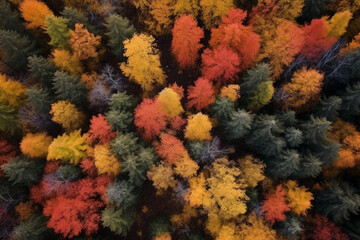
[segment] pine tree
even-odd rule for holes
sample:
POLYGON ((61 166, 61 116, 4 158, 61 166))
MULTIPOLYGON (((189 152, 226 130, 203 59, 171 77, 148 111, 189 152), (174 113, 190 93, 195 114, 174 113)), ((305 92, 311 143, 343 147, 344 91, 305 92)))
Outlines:
POLYGON ((48 239, 48 235, 52 232, 46 227, 47 220, 43 215, 39 213, 34 213, 31 217, 14 228, 13 233, 13 237, 20 240, 30 240, 34 239, 43 240, 48 239))
POLYGON ((303 232, 303 225, 300 218, 296 216, 289 214, 288 215, 287 213, 286 220, 279 223, 276 227, 277 232, 283 235, 289 240, 294 239, 298 239, 301 235, 303 232))
POLYGON ((254 96, 250 98, 250 102, 248 108, 255 111, 258 110, 265 105, 272 99, 274 92, 273 82, 271 81, 265 81, 267 82, 263 82, 258 85, 254 93, 254 96))
POLYGON ((235 104, 230 99, 222 97, 218 97, 215 101, 211 106, 211 110, 210 108, 212 114, 218 121, 223 122, 229 121, 231 113, 234 111, 235 111, 235 104))
POLYGON ((126 209, 130 207, 135 205, 137 198, 134 187, 130 182, 122 180, 116 180, 111 184, 110 184, 106 190, 106 195, 108 200, 119 208, 126 209))
POLYGON ((2 165, 1 168, 4 172, 6 177, 15 184, 21 184, 29 186, 36 184, 40 181, 43 173, 44 161, 37 159, 31 159, 21 155, 11 159, 10 162, 2 165))
POLYGON ((56 71, 56 67, 52 62, 45 58, 41 56, 30 56, 28 59, 28 67, 32 77, 38 80, 42 83, 42 86, 48 88, 46 89, 51 90, 52 86, 52 81, 53 76, 56 71))
POLYGON ((61 11, 61 15, 68 20, 67 25, 68 28, 73 30, 74 28, 75 30, 75 25, 76 23, 83 24, 83 26, 91 32, 95 33, 97 30, 91 25, 90 24, 87 18, 84 14, 84 13, 74 8, 70 7, 65 7, 63 11, 61 11))
POLYGON ((45 88, 36 85, 33 86, 27 89, 26 93, 27 97, 26 101, 36 112, 41 113, 46 113, 50 111, 52 101, 52 97, 50 95, 49 91, 45 88))
POLYGON ((301 161, 301 157, 299 153, 295 150, 285 150, 285 151, 280 154, 280 155, 273 158, 266 162, 267 163, 267 167, 266 169, 267 175, 274 179, 285 178, 289 177, 299 169, 299 165, 301 161))
POLYGON ((23 36, 13 31, 4 30, 0 30, 0 50, 5 52, 6 56, 4 60, 6 64, 7 64, 12 68, 22 71, 27 71, 27 58, 30 56, 39 52, 36 48, 36 43, 30 40, 27 36, 23 36))
POLYGON ((135 219, 135 212, 131 209, 116 208, 113 206, 108 206, 102 211, 102 215, 101 218, 103 226, 108 227, 109 227, 111 231, 116 233, 125 237, 133 224, 135 219))
POLYGON ((19 14, 15 9, 14 12, 11 8, 10 4, 5 0, 1 0, 0 3, 0 29, 7 30, 12 30, 20 34, 21 34, 25 33, 25 29, 20 18, 19 14))
POLYGON ((111 141, 111 149, 114 154, 118 159, 122 159, 128 155, 132 153, 135 153, 139 151, 138 138, 134 133, 128 133, 124 134, 119 134, 116 138, 111 141))
POLYGON ((339 183, 335 181, 331 186, 322 191, 315 196, 315 202, 314 206, 319 212, 330 218, 334 221, 338 223, 344 220, 348 220, 351 214, 358 214, 360 207, 360 196, 355 188, 344 182, 339 183))
POLYGON ((12 135, 19 133, 19 128, 20 126, 18 120, 17 111, 13 107, 6 105, 0 104, 0 130, 8 133, 12 135))
POLYGON ((332 122, 336 120, 338 116, 338 112, 340 109, 342 105, 342 100, 340 97, 336 96, 330 96, 329 98, 323 97, 325 98, 321 99, 319 104, 315 113, 315 116, 320 117, 325 117, 328 121, 332 121, 332 122))
POLYGON ((52 15, 48 15, 46 19, 46 33, 50 36, 51 40, 49 43, 51 45, 55 48, 68 49, 69 49, 68 38, 70 37, 70 33, 68 27, 67 28, 68 20, 66 19, 61 17, 57 17, 52 15))
POLYGON ((249 112, 245 111, 246 110, 239 109, 239 110, 231 112, 230 117, 230 119, 224 123, 224 133, 227 139, 232 140, 234 139, 238 139, 244 137, 250 131, 252 122, 253 122, 254 116, 254 115, 249 112))
POLYGON ((287 142, 287 144, 291 147, 298 147, 303 141, 303 136, 301 131, 300 130, 293 127, 292 127, 285 129, 285 138, 287 142))
POLYGON ((305 21, 309 22, 313 19, 320 18, 328 9, 327 5, 332 1, 330 0, 305 0, 304 2, 304 6, 303 10, 302 17, 305 21))
POLYGON ((346 118, 348 118, 352 116, 356 116, 360 114, 360 83, 357 83, 352 86, 349 85, 346 89, 346 91, 342 94, 341 99, 342 97, 343 102, 341 106, 341 115, 346 118))
POLYGON ((317 177, 322 170, 322 163, 318 158, 311 154, 307 154, 303 156, 302 157, 299 164, 298 170, 293 173, 292 176, 302 179, 303 178, 307 178, 311 177, 313 178, 317 177))
POLYGON ((86 93, 87 91, 85 86, 82 81, 79 80, 76 76, 72 75, 69 74, 63 71, 58 71, 54 73, 53 83, 53 87, 55 91, 56 97, 56 99, 61 100, 69 100, 71 103, 77 105, 75 106, 83 107, 87 105, 86 97, 86 93))

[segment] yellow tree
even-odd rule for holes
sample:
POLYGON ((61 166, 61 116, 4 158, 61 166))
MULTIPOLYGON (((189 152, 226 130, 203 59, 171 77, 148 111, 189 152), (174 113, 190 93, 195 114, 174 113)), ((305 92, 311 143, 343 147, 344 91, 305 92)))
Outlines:
POLYGON ((191 15, 196 19, 198 15, 198 13, 200 9, 199 5, 198 0, 190 0, 184 1, 186 0, 179 0, 181 1, 176 1, 174 7, 174 14, 177 18, 178 17, 185 15, 191 15))
POLYGON ((295 72, 292 78, 290 83, 288 83, 282 88, 286 95, 286 102, 291 108, 295 109, 299 109, 303 107, 308 107, 315 103, 319 101, 323 78, 323 74, 319 73, 316 69, 308 69, 305 67, 295 72))
POLYGON ((188 118, 188 122, 185 131, 185 138, 191 140, 199 140, 197 141, 211 140, 211 136, 210 132, 212 128, 212 125, 207 115, 200 113, 195 114, 197 115, 193 115, 188 118))
POLYGON ((100 45, 101 41, 100 42, 101 38, 100 36, 94 36, 94 34, 90 33, 89 33, 87 29, 83 28, 83 24, 75 24, 75 30, 70 30, 70 38, 68 41, 71 46, 72 49, 74 54, 78 59, 83 60, 92 57, 97 57, 98 55, 98 51, 97 53, 96 48, 100 45))
POLYGON ((195 207, 200 207, 203 203, 204 198, 206 191, 206 182, 203 171, 200 174, 196 176, 191 178, 188 180, 189 184, 189 188, 184 196, 184 199, 188 202, 190 206, 195 207))
POLYGON ((220 95, 222 97, 226 97, 230 99, 230 100, 234 102, 238 100, 240 97, 240 86, 237 84, 231 84, 226 86, 225 86, 221 88, 220 95))
POLYGON ((140 85, 143 90, 147 92, 151 91, 157 85, 162 85, 165 79, 165 75, 161 67, 159 54, 156 48, 154 43, 155 39, 151 36, 143 34, 134 34, 132 38, 124 41, 125 52, 124 56, 128 58, 126 63, 123 63, 119 66, 123 73, 133 81, 140 85))
POLYGON ((5 75, 4 74, 0 74, 0 103, 4 105, 9 105, 16 108, 20 107, 22 105, 25 98, 25 94, 26 88, 19 82, 13 80, 9 78, 5 75))
POLYGON ((248 155, 243 158, 238 160, 239 164, 239 167, 242 173, 241 175, 248 187, 256 187, 258 183, 258 182, 263 181, 265 177, 264 173, 265 165, 261 160, 257 159, 250 155, 248 155))
POLYGON ((186 152, 185 152, 183 157, 181 157, 177 162, 176 160, 175 165, 174 172, 179 175, 185 179, 187 179, 196 175, 197 171, 199 168, 198 164, 190 158, 189 154, 186 152))
POLYGON ((340 38, 346 31, 346 29, 351 18, 352 18, 352 14, 351 12, 347 10, 348 11, 339 12, 334 15, 331 19, 326 21, 326 28, 328 36, 331 36, 336 38, 340 38))
POLYGON ((45 28, 46 22, 46 17, 49 15, 53 15, 53 12, 49 9, 45 3, 35 0, 25 0, 19 5, 19 9, 22 15, 26 22, 26 27, 30 29, 34 29, 39 27, 44 28, 45 28))
POLYGON ((178 93, 176 93, 173 89, 169 88, 164 88, 159 94, 157 98, 161 104, 162 107, 164 111, 167 115, 169 119, 172 119, 184 112, 184 110, 180 102, 181 98, 178 93))
POLYGON ((66 100, 63 101, 59 101, 55 103, 54 102, 51 106, 50 114, 52 114, 52 120, 57 123, 61 125, 65 130, 65 131, 70 132, 80 128, 83 124, 85 119, 85 117, 84 113, 83 113, 77 109, 75 105, 66 100))
POLYGON ((81 74, 82 70, 82 66, 80 61, 77 57, 66 50, 59 49, 55 49, 52 53, 53 58, 51 59, 54 64, 61 69, 66 71, 72 74, 77 75, 81 74))
POLYGON ((145 23, 150 32, 154 35, 162 35, 170 33, 170 30, 172 26, 173 22, 173 18, 172 13, 173 13, 174 1, 172 0, 152 0, 149 6, 149 10, 148 17, 145 21, 145 23))
POLYGON ((340 50, 340 56, 343 57, 349 52, 353 51, 359 48, 360 48, 360 33, 358 34, 357 34, 351 42, 345 47, 340 50))
POLYGON ((27 156, 31 158, 35 158, 46 157, 48 152, 48 148, 51 143, 54 139, 52 137, 47 135, 46 132, 42 132, 44 133, 34 133, 36 134, 29 133, 24 136, 20 144, 20 148, 22 153, 27 156))
POLYGON ((220 23, 222 16, 223 16, 227 13, 229 9, 233 7, 233 0, 224 0, 220 1, 216 0, 200 0, 200 6, 202 15, 202 19, 207 29, 210 29, 214 27, 218 24, 220 23))
POLYGON ((293 180, 289 180, 285 185, 285 187, 287 190, 286 196, 288 203, 288 204, 291 209, 291 211, 298 215, 306 215, 307 210, 312 207, 311 206, 311 200, 313 200, 314 199, 312 193, 308 191, 308 189, 303 186, 298 186, 297 182, 293 180))
POLYGON ((276 231, 271 228, 263 219, 259 218, 253 213, 251 213, 246 220, 246 221, 240 224, 240 230, 238 234, 238 239, 241 240, 274 240, 281 239, 276 235, 276 231))
POLYGON ((95 165, 97 169, 99 174, 105 174, 114 177, 118 175, 120 171, 120 163, 116 158, 111 152, 108 145, 96 145, 94 148, 94 157, 95 165))
POLYGON ((282 18, 293 21, 294 20, 301 15, 304 4, 304 0, 276 0, 276 4, 278 7, 276 13, 276 17, 282 18))
POLYGON ((176 182, 175 178, 174 177, 174 173, 170 165, 166 165, 165 166, 163 162, 160 162, 159 164, 151 166, 150 170, 147 172, 147 176, 152 182, 153 180, 153 186, 158 190, 163 191, 161 190, 166 190, 170 187, 171 188, 175 186, 176 182))

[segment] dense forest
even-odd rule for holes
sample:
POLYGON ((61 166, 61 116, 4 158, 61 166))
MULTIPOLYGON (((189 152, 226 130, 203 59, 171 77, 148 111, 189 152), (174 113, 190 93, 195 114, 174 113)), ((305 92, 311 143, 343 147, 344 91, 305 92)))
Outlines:
POLYGON ((360 0, 0 0, 0 240, 112 240, 117 239, 142 240, 360 240, 360 0))

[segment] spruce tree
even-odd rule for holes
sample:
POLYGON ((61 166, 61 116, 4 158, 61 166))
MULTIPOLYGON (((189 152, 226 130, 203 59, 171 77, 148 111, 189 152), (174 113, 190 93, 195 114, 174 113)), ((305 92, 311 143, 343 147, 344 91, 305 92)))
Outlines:
POLYGON ((231 140, 234 139, 238 139, 243 137, 250 131, 252 122, 254 118, 254 115, 249 112, 245 111, 246 110, 239 109, 239 110, 231 112, 229 121, 225 121, 224 133, 226 137, 227 138, 231 140))
POLYGON ((14 12, 11 8, 9 3, 5 0, 0 0, 0 29, 7 30, 12 30, 20 34, 24 34, 25 33, 25 29, 20 18, 18 11, 14 10, 14 12))
POLYGON ((218 97, 212 105, 211 104, 210 110, 212 114, 212 116, 222 123, 223 122, 229 121, 231 113, 234 111, 235 111, 235 107, 234 102, 232 102, 229 98, 225 97, 218 97))
POLYGON ((303 142, 303 138, 302 133, 300 130, 293 127, 292 127, 285 129, 285 138, 287 142, 287 144, 291 147, 297 147, 303 142))
POLYGON ((299 169, 299 165, 301 160, 301 157, 299 153, 295 150, 286 150, 281 153, 281 154, 270 159, 266 162, 267 166, 266 171, 267 175, 274 179, 285 178, 289 177, 299 169))
POLYGON ((319 159, 319 158, 309 153, 310 154, 306 154, 301 158, 300 163, 298 169, 292 175, 293 177, 302 179, 303 178, 307 178, 311 177, 314 178, 318 176, 322 169, 322 163, 319 159))
POLYGON ((109 37, 109 41, 108 44, 111 48, 114 55, 119 58, 123 58, 124 48, 123 41, 132 37, 136 30, 132 24, 130 24, 129 20, 118 15, 114 14, 109 17, 107 24, 105 25, 107 29, 108 32, 105 34, 109 37))
POLYGON ((111 185, 110 184, 106 190, 106 193, 107 199, 118 207, 124 209, 135 205, 137 199, 137 195, 134 192, 134 186, 127 181, 121 180, 115 180, 111 185))
POLYGON ((16 109, 13 108, 13 107, 6 105, 0 104, 0 130, 10 134, 13 135, 19 133, 19 125, 17 113, 16 109))
POLYGON ((48 15, 46 19, 46 33, 50 36, 51 40, 49 43, 51 45, 55 48, 68 49, 69 49, 68 39, 70 36, 70 32, 67 26, 68 22, 68 20, 64 18, 51 15, 48 15))
POLYGON ((281 234, 285 236, 287 240, 299 239, 303 231, 303 225, 300 218, 299 217, 292 214, 287 214, 286 219, 286 220, 279 223, 275 225, 275 229, 281 234))
POLYGON ((111 149, 113 153, 118 159, 122 159, 132 153, 136 153, 139 149, 138 141, 138 137, 133 133, 120 134, 120 132, 117 137, 111 141, 111 149))
POLYGON ((264 81, 266 82, 261 82, 256 88, 253 96, 249 99, 249 103, 248 108, 255 111, 259 110, 262 107, 269 103, 270 99, 271 100, 274 93, 273 81, 264 81))
POLYGON ((27 36, 22 36, 14 31, 4 30, 0 30, 0 50, 5 52, 6 55, 5 62, 10 68, 14 68, 16 70, 23 71, 27 71, 27 58, 32 55, 38 53, 35 42, 30 40, 27 36))
POLYGON ((67 26, 68 28, 73 30, 75 29, 75 25, 76 23, 81 24, 83 24, 84 28, 85 28, 90 32, 95 33, 97 32, 93 26, 91 26, 87 18, 84 14, 84 13, 76 9, 69 7, 65 7, 61 14, 64 18, 68 20, 67 22, 67 26))
POLYGON ((320 100, 317 111, 316 110, 315 116, 320 117, 325 117, 328 121, 332 121, 332 122, 336 120, 338 116, 338 112, 340 109, 342 104, 342 100, 340 97, 336 96, 332 96, 328 98, 324 97, 324 98, 320 100))
POLYGON ((338 223, 339 222, 344 220, 348 220, 351 214, 358 214, 360 209, 360 196, 357 190, 345 182, 337 183, 339 182, 334 182, 331 186, 322 191, 315 196, 314 207, 321 213, 327 217, 338 223))
POLYGON ((330 2, 331 4, 331 0, 305 0, 304 5, 302 12, 302 17, 301 17, 304 21, 309 22, 313 19, 321 18, 322 15, 328 10, 327 6, 330 2))
POLYGON ((135 219, 135 213, 133 209, 129 209, 117 208, 113 206, 110 205, 105 208, 102 212, 101 218, 103 227, 104 226, 110 228, 111 231, 117 234, 121 235, 125 237, 133 224, 135 219))
POLYGON ((50 229, 48 229, 46 225, 47 223, 47 219, 40 213, 34 213, 30 218, 25 221, 20 223, 19 225, 15 227, 13 233, 13 237, 20 240, 31 240, 35 239, 42 240, 48 239, 50 233, 51 233, 50 229))
POLYGON ((48 91, 46 88, 43 88, 37 85, 35 85, 29 88, 28 88, 26 92, 27 98, 26 100, 29 105, 38 113, 47 113, 50 111, 52 100, 48 91))
POLYGON ((282 123, 286 128, 291 127, 293 127, 297 124, 298 120, 296 119, 295 112, 291 110, 287 110, 282 112, 281 112, 276 115, 276 119, 282 123))
POLYGON ((41 82, 43 87, 45 87, 50 90, 51 90, 52 86, 52 79, 56 70, 56 66, 48 59, 41 56, 30 56, 28 59, 28 67, 32 77, 41 82))
POLYGON ((341 106, 341 114, 344 118, 348 118, 352 116, 358 116, 360 113, 360 81, 352 86, 347 87, 345 92, 341 97, 343 101, 342 105, 341 106))

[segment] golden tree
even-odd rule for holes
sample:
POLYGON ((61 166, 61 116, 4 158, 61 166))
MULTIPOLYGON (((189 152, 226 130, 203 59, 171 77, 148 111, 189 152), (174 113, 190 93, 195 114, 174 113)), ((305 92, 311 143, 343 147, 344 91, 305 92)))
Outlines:
POLYGON ((195 114, 197 115, 193 115, 188 118, 188 123, 185 130, 185 138, 191 140, 200 140, 198 141, 211 140, 211 137, 212 139, 210 132, 212 128, 212 125, 207 115, 200 113, 195 114))
POLYGON ((85 117, 84 113, 83 113, 77 109, 75 105, 71 103, 67 100, 63 101, 59 101, 55 103, 54 102, 51 106, 50 114, 52 114, 52 120, 57 123, 61 125, 67 132, 70 132, 78 129, 83 125, 85 118, 85 117))
POLYGON ((36 134, 29 133, 24 136, 20 144, 20 148, 23 154, 32 158, 35 158, 46 157, 48 152, 48 148, 51 143, 54 139, 52 137, 47 135, 45 131, 41 133, 34 133, 36 134))
POLYGON ((116 158, 111 152, 108 145, 96 145, 94 148, 94 157, 95 165, 97 169, 99 174, 105 174, 114 177, 118 175, 120 171, 120 167, 121 167, 120 163, 116 158))
POLYGON ((89 33, 87 29, 83 28, 83 24, 75 24, 75 30, 70 30, 70 37, 68 41, 71 46, 72 49, 74 54, 78 59, 83 60, 92 57, 97 57, 98 55, 98 51, 97 53, 96 48, 100 45, 101 41, 101 37, 99 36, 94 36, 94 34, 90 33, 89 33))
POLYGON ((26 27, 30 29, 34 29, 39 27, 44 28, 46 24, 46 17, 49 15, 53 15, 53 12, 49 9, 45 3, 35 0, 25 0, 19 5, 19 9, 23 17, 27 23, 26 22, 26 27))

